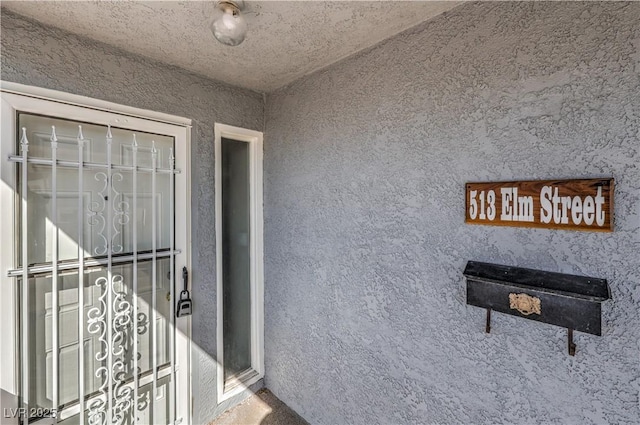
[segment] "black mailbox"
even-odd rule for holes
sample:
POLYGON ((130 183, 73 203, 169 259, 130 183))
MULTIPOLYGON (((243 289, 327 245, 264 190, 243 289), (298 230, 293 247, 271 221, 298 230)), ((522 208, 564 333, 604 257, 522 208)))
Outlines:
POLYGON ((490 332, 491 310, 568 328, 568 350, 570 355, 575 355, 575 345, 573 341, 573 330, 601 336, 601 303, 610 298, 609 288, 605 279, 580 276, 493 264, 469 261, 464 272, 467 282, 467 304, 487 309, 486 332, 490 332))

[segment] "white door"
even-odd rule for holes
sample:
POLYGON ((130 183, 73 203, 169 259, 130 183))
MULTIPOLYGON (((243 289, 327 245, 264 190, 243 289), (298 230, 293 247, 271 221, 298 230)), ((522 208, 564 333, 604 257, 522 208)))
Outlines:
POLYGON ((183 268, 189 266, 188 227, 188 126, 164 122, 127 115, 2 91, 2 106, 0 211, 2 246, 0 253, 3 316, 2 337, 9 342, 0 350, 14 373, 2 373, 2 389, 18 395, 13 411, 3 402, 3 422, 12 417, 25 423, 104 424, 162 424, 189 423, 190 387, 188 359, 189 318, 175 318, 177 296, 183 288, 183 268))

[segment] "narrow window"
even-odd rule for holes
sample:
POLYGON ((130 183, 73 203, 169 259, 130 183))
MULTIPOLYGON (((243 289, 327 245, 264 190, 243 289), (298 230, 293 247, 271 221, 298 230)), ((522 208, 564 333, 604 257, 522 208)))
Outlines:
POLYGON ((250 273, 251 269, 249 240, 251 235, 250 218, 249 143, 223 138, 222 143, 222 242, 223 307, 224 375, 225 382, 251 368, 251 290, 250 273))
POLYGON ((219 399, 223 400, 237 393, 262 377, 262 288, 263 284, 262 269, 262 133, 216 124, 217 226, 218 301, 218 327, 219 399))

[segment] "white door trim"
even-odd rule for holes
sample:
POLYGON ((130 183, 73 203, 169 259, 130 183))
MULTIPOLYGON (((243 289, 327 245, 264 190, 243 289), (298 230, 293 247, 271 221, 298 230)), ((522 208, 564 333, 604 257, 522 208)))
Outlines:
MULTIPOLYGON (((15 165, 8 160, 9 155, 15 154, 16 120, 16 111, 26 112, 107 125, 138 131, 147 131, 173 136, 176 142, 176 168, 182 171, 176 175, 176 187, 186 187, 186 202, 176 202, 175 211, 177 237, 174 243, 185 248, 177 258, 175 270, 181 270, 184 265, 191 271, 191 218, 190 214, 191 194, 191 157, 190 153, 191 135, 191 119, 127 106, 67 93, 4 81, 0 81, 1 109, 0 179, 0 198, 7 199, 16 198, 15 165)), ((17 329, 18 321, 16 303, 17 296, 15 280, 7 277, 7 271, 15 266, 13 243, 0 244, 0 287, 7 291, 0 299, 0 339, 3 343, 0 352, 3 367, 0 373, 0 422, 4 423, 13 419, 2 417, 5 409, 16 403, 19 386, 18 371, 19 367, 17 329)), ((182 424, 192 424, 192 373, 190 361, 192 348, 191 339, 191 317, 176 319, 176 345, 181 344, 185 349, 176 354, 176 363, 182 366, 176 374, 178 388, 182 388, 184 400, 182 424)), ((0 221, 6 225, 0 226, 0 236, 3 241, 15 241, 15 217, 14 203, 1 202, 0 207, 0 221)), ((176 287, 180 288, 181 282, 176 280, 176 287)))
POLYGON ((216 232, 216 254, 217 274, 216 278, 217 316, 217 398, 218 404, 240 393, 248 387, 264 377, 264 282, 263 259, 263 133, 242 128, 216 123, 214 128, 215 138, 215 196, 216 232), (250 206, 251 210, 250 239, 251 283, 251 369, 248 374, 244 374, 247 378, 239 377, 240 385, 224 393, 223 305, 222 246, 222 195, 221 142, 223 137, 235 140, 250 143, 250 206))
POLYGON ((125 115, 187 127, 191 127, 192 123, 191 119, 159 112, 123 105, 111 102, 79 95, 49 89, 5 81, 0 81, 0 91, 7 93, 13 93, 36 98, 53 101, 60 103, 72 105, 125 115))

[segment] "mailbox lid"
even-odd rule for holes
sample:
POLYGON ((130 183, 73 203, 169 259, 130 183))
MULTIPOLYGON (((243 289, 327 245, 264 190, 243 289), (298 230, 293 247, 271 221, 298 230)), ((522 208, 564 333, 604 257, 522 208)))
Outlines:
POLYGON ((609 288, 606 279, 574 275, 530 269, 481 262, 469 261, 464 272, 465 277, 477 281, 484 281, 489 283, 500 284, 543 292, 565 297, 585 299, 596 302, 601 302, 610 298, 609 288))

